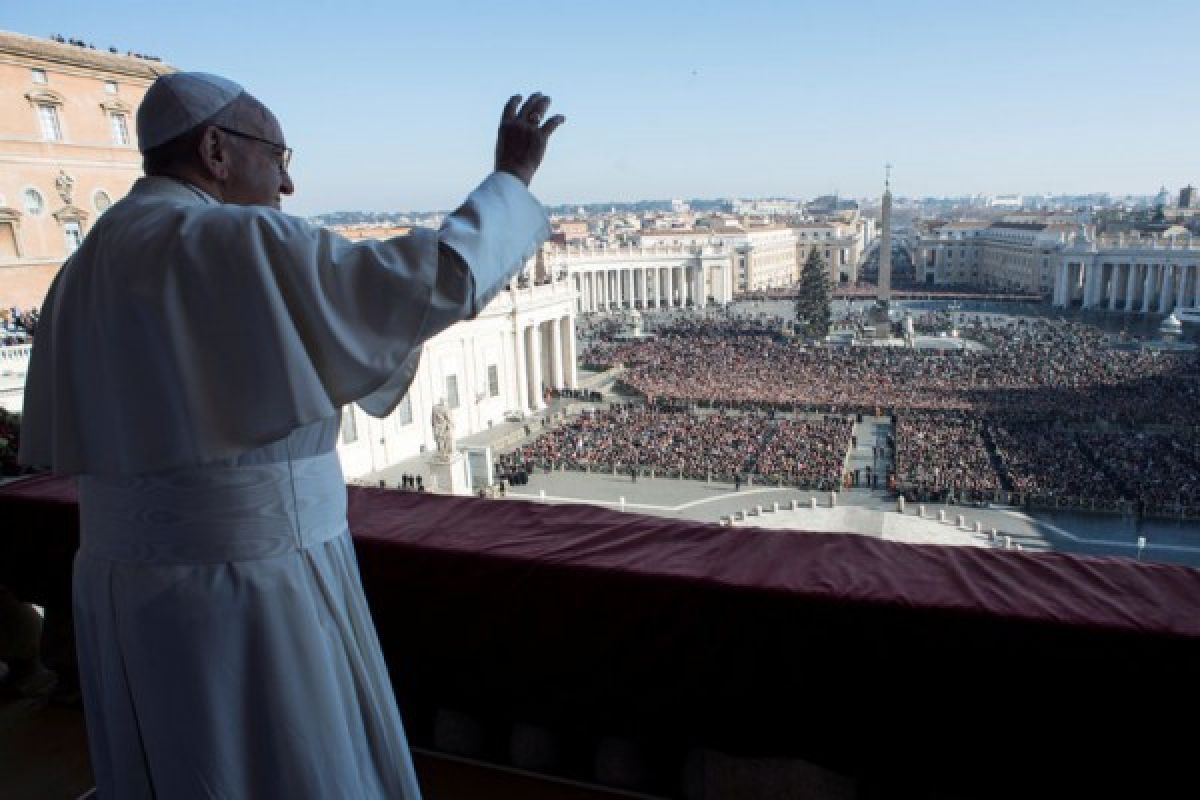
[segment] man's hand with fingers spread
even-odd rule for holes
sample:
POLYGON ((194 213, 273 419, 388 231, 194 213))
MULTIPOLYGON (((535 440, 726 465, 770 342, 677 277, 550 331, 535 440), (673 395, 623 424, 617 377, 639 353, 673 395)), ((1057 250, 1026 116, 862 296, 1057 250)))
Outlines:
POLYGON ((521 95, 515 95, 509 99, 503 111, 497 138, 495 169, 512 174, 528 186, 542 161, 549 136, 566 120, 559 114, 546 120, 545 114, 550 105, 551 99, 536 91, 523 104, 521 95))

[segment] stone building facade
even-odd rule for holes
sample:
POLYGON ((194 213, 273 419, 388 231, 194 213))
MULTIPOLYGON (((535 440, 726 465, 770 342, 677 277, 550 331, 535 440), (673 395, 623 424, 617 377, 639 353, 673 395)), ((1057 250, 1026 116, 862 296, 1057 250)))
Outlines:
MULTIPOLYGON (((575 313, 577 295, 572 282, 565 278, 523 286, 515 277, 508 290, 502 291, 473 319, 457 323, 424 344, 418 369, 407 395, 389 417, 376 420, 352 405, 343 409, 342 426, 337 449, 346 477, 354 479, 436 449, 429 418, 434 404, 443 399, 449 409, 456 438, 469 437, 515 417, 536 414, 546 408, 545 393, 548 388, 577 388, 575 313)), ((526 276, 535 269, 532 261, 526 267, 526 276)))
POLYGON ((1200 308, 1200 239, 1189 236, 1142 236, 1125 234, 1095 237, 1086 228, 1078 231, 1062 250, 1056 262, 1053 302, 1055 306, 1141 314, 1167 314, 1179 309, 1200 308))
POLYGON ((0 307, 39 307, 52 279, 101 213, 123 196, 141 174, 141 158, 137 148, 134 113, 148 87, 158 75, 173 70, 163 62, 0 31, 0 307))
POLYGON ((628 309, 677 308, 702 308, 711 304, 723 305, 733 300, 735 249, 720 242, 710 241, 706 231, 702 236, 679 232, 683 239, 676 241, 653 237, 637 245, 560 246, 547 245, 538 257, 546 273, 570 282, 576 293, 576 312, 581 313, 603 313, 628 309))
POLYGON ((940 225, 927 231, 918 238, 915 262, 917 280, 930 285, 954 285, 999 290, 1039 293, 1049 296, 1053 291, 1059 254, 1074 227, 1058 223, 1048 224, 1025 222, 984 222, 962 221, 940 225))

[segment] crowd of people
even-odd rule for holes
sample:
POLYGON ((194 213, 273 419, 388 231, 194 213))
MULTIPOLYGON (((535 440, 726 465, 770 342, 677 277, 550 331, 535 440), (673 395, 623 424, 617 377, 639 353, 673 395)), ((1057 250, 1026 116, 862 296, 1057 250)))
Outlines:
POLYGON ((1010 490, 1035 502, 1051 505, 1080 505, 1104 498, 1106 490, 1112 485, 1108 475, 1080 446, 1077 433, 1057 423, 1031 425, 1021 424, 1020 419, 996 419, 989 426, 989 433, 1010 490))
POLYGON ((1173 434, 1126 433, 1109 431, 1084 433, 1079 436, 1080 445, 1112 480, 1114 492, 1119 499, 1137 504, 1137 510, 1154 512, 1195 509, 1200 505, 1200 487, 1193 439, 1182 441, 1173 434))
POLYGON ((934 351, 887 347, 811 347, 780 337, 695 332, 687 334, 664 333, 647 341, 599 340, 589 345, 583 360, 601 366, 624 365, 623 384, 652 403, 661 399, 717 407, 824 411, 830 413, 869 413, 907 409, 1014 412, 1081 423, 1103 418, 1114 424, 1158 423, 1190 426, 1200 395, 1200 363, 1194 353, 1112 349, 1097 330, 1075 323, 1038 322, 1015 328, 976 328, 963 333, 986 346, 981 350, 934 351), (1152 406, 1143 401, 1148 391, 1157 399, 1152 406))
POLYGON ((621 474, 662 474, 687 478, 733 480, 745 475, 756 475, 758 480, 806 488, 835 488, 840 482, 851 437, 852 421, 843 417, 783 418, 760 412, 740 413, 717 412, 697 414, 636 404, 620 404, 610 408, 587 411, 558 428, 550 430, 504 458, 526 472, 538 467, 598 471, 615 471, 621 474))
POLYGON ((914 491, 916 500, 939 500, 951 495, 957 500, 976 500, 991 497, 1001 486, 985 441, 983 420, 967 412, 931 412, 907 411, 897 415, 895 426, 895 471, 897 487, 914 491))
POLYGON ((11 307, 4 309, 0 309, 0 345, 10 346, 30 343, 37 327, 39 314, 38 309, 23 310, 17 307, 11 307))
MULTIPOLYGON (((781 334, 781 321, 766 314, 709 316, 650 315, 655 338, 631 341, 596 330, 583 357, 599 367, 623 365, 620 388, 644 399, 648 408, 641 412, 652 430, 662 414, 672 415, 680 441, 647 436, 652 446, 635 447, 614 428, 625 427, 634 439, 643 435, 637 416, 610 423, 603 416, 582 426, 567 463, 586 463, 590 446, 599 446, 597 461, 630 463, 636 451, 642 463, 666 464, 695 473, 729 471, 732 455, 703 443, 722 436, 747 447, 753 436, 763 438, 762 450, 740 464, 743 470, 782 476, 790 484, 804 479, 789 469, 788 454, 812 438, 805 455, 816 463, 824 443, 842 435, 796 427, 785 417, 819 414, 833 418, 860 413, 895 415, 895 486, 918 499, 990 500, 1001 495, 1031 504, 1091 508, 1135 508, 1166 513, 1200 513, 1194 419, 1200 396, 1200 357, 1189 351, 1115 348, 1101 330, 1077 322, 1028 319, 982 320, 960 326, 960 335, 982 347, 944 351, 882 347, 811 347, 781 334), (708 429, 679 415, 700 412, 700 419, 753 419, 776 413, 783 415, 763 434, 711 422, 708 429), (740 418, 721 412, 754 412, 740 418)), ((916 316, 918 331, 945 330, 953 321, 943 313, 916 316)), ((539 456, 562 456, 563 441, 542 437, 539 456)), ((822 466, 823 479, 840 474, 822 466)))
POLYGON ((896 416, 896 486, 915 500, 994 500, 998 495, 1027 506, 1122 511, 1172 515, 1200 516, 1200 464, 1195 447, 1200 439, 1185 431, 1147 432, 1143 430, 1068 426, 1062 422, 1031 421, 1019 415, 974 416, 968 412, 903 412, 896 416))

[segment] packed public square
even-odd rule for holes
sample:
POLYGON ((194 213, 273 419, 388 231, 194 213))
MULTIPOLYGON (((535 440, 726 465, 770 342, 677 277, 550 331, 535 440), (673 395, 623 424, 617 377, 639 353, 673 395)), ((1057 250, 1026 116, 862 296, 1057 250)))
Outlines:
MULTIPOLYGON (((1200 517, 1193 415, 1200 368, 1192 351, 1123 347, 1110 335, 1082 322, 1028 317, 987 317, 953 332, 976 347, 959 349, 814 345, 791 336, 785 315, 731 311, 692 316, 668 313, 642 315, 645 336, 625 336, 620 321, 606 316, 581 325, 582 361, 591 368, 618 370, 622 402, 586 408, 502 457, 503 469, 557 469, 723 481, 818 489, 876 485, 917 502, 995 503, 1028 508, 1097 511, 1174 519, 1200 517), (853 465, 854 426, 865 414, 889 419, 890 432, 872 447, 871 460, 863 470, 853 465)), ((930 335, 955 327, 946 312, 928 312, 915 317, 915 328, 930 335)), ((848 309, 836 323, 844 328, 863 324, 862 312, 848 309)))

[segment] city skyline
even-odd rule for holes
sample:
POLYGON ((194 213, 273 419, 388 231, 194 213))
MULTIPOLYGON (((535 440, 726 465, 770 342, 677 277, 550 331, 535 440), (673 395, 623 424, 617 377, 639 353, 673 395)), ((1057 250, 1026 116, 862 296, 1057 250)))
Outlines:
POLYGON ((100 7, 70 2, 71 11, 30 6, 8 9, 2 27, 31 36, 61 35, 158 56, 178 68, 217 72, 235 79, 275 110, 297 155, 293 171, 298 190, 284 210, 304 215, 351 209, 386 211, 451 209, 490 168, 492 139, 501 104, 510 92, 544 90, 567 117, 532 188, 547 205, 622 202, 662 198, 879 196, 884 162, 896 164, 894 187, 898 197, 1092 193, 1148 195, 1198 181, 1183 157, 1189 132, 1200 129, 1200 112, 1184 100, 1197 62, 1189 37, 1200 20, 1200 9, 1181 2, 1156 3, 1148 16, 1171 24, 1132 25, 1124 3, 1059 3, 1048 9, 1025 1, 985 10, 939 2, 800 8, 778 3, 661 5, 650 9, 617 2, 599 11, 526 2, 499 9, 472 2, 399 11, 379 2, 330 5, 308 1, 252 6, 217 0, 201 13, 176 9, 164 21, 145 2, 118 0, 100 7))

